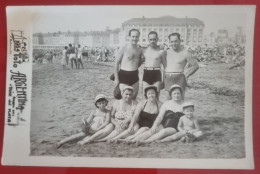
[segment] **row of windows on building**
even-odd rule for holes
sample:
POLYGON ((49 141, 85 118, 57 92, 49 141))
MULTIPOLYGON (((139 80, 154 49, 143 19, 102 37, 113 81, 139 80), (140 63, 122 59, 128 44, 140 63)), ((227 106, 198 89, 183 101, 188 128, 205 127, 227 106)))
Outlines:
POLYGON ((203 25, 197 24, 188 24, 182 23, 184 24, 174 24, 176 25, 172 24, 126 24, 124 25, 123 23, 122 27, 201 27, 202 29, 203 25))
MULTIPOLYGON (((149 32, 151 31, 155 31, 164 32, 162 31, 166 32, 171 31, 169 32, 174 32, 174 31, 178 32, 182 31, 180 32, 185 32, 186 30, 186 28, 163 28, 165 29, 161 28, 157 29, 159 28, 142 28, 140 32, 144 32, 149 31, 149 32)), ((198 32, 203 32, 203 30, 201 27, 200 29, 194 28, 193 29, 189 28, 188 27, 187 32, 193 32, 191 31, 195 32, 200 31, 198 32)), ((132 28, 123 28, 122 31, 126 30, 127 31, 128 31, 132 28)))

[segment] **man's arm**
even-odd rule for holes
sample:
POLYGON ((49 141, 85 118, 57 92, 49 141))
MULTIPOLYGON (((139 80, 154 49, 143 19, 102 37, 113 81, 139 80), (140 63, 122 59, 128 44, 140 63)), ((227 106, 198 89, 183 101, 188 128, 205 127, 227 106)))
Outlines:
POLYGON ((119 77, 118 75, 119 67, 121 64, 125 48, 126 47, 122 47, 117 53, 115 57, 115 65, 114 70, 115 82, 117 86, 119 83, 119 77))
POLYGON ((199 66, 197 62, 195 57, 192 57, 192 56, 191 52, 188 52, 187 50, 186 57, 187 63, 192 67, 187 68, 186 72, 185 73, 187 79, 199 69, 199 66))

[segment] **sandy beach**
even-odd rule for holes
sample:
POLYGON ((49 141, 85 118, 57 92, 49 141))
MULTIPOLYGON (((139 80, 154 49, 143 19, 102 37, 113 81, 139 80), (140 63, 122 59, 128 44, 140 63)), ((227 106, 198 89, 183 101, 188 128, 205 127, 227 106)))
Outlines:
MULTIPOLYGON (((88 115, 90 111, 95 109, 94 103, 94 99, 97 94, 102 93, 107 95, 109 100, 108 108, 114 102, 113 95, 114 84, 109 78, 113 71, 114 62, 104 62, 100 63, 90 62, 85 62, 85 69, 77 69, 63 70, 60 64, 60 60, 55 60, 53 64, 33 64, 32 94, 31 129, 31 155, 36 156, 66 156, 99 157, 120 157, 153 158, 187 158, 191 159, 196 158, 245 158, 244 113, 244 70, 228 70, 229 64, 219 64, 211 62, 197 72, 190 78, 189 83, 190 87, 185 95, 185 99, 194 101, 196 107, 195 114, 205 135, 199 140, 189 144, 184 144, 180 142, 142 144, 138 146, 134 144, 126 145, 122 143, 114 144, 109 144, 104 142, 88 144, 83 146, 79 146, 74 142, 66 144, 59 149, 55 148, 54 144, 64 138, 81 131, 80 125, 82 117, 88 115)), ((142 99, 141 84, 138 96, 138 101, 142 99)), ((143 71, 140 69, 140 78, 143 71)))

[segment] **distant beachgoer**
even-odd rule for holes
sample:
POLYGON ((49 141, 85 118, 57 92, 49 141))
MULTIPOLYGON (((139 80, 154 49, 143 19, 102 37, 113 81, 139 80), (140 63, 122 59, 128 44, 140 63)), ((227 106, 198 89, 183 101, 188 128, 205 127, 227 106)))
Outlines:
POLYGON ((77 64, 76 53, 75 47, 72 47, 72 44, 69 44, 69 47, 67 51, 69 55, 69 59, 71 63, 71 67, 73 70, 73 63, 74 63, 76 68, 78 68, 77 64))
MULTIPOLYGON (((111 113, 111 121, 114 125, 114 130, 106 137, 98 141, 109 141, 118 136, 128 128, 135 111, 137 103, 134 99, 133 101, 133 87, 125 85, 126 86, 123 86, 121 91, 122 99, 118 100, 115 101, 112 108, 111 113)), ((137 124, 133 126, 136 131, 139 128, 137 124)))
POLYGON ((61 64, 63 68, 63 69, 67 69, 66 66, 66 59, 67 55, 66 57, 67 53, 67 46, 65 46, 62 52, 62 55, 61 64))
MULTIPOLYGON (((112 125, 108 123, 110 123, 110 111, 107 109, 106 108, 108 101, 105 95, 100 94, 96 96, 95 101, 95 105, 97 108, 95 111, 91 112, 89 116, 87 117, 83 117, 82 122, 83 122, 82 127, 82 132, 79 133, 71 136, 60 141, 61 142, 56 143, 56 148, 58 148, 65 144, 66 143, 73 141, 79 140, 86 137, 94 134, 98 131, 102 129, 106 129, 111 128, 112 125)), ((85 143, 79 142, 80 144, 84 144, 85 143)))
POLYGON ((82 60, 82 55, 83 51, 80 45, 80 43, 77 48, 77 58, 78 68, 80 68, 80 64, 83 70, 84 68, 82 60))
POLYGON ((117 52, 114 71, 115 81, 114 81, 116 85, 119 85, 120 91, 123 85, 127 85, 132 86, 134 90, 133 93, 133 99, 135 99, 138 93, 139 86, 139 82, 138 69, 141 64, 142 49, 137 45, 139 38, 140 34, 139 30, 135 29, 131 29, 129 32, 130 43, 123 47, 117 52))
MULTIPOLYGON (((169 42, 170 48, 167 50, 166 61, 167 62, 165 70, 165 90, 169 92, 170 88, 173 84, 177 84, 181 86, 183 92, 182 96, 184 100, 187 83, 188 78, 193 74, 199 69, 198 63, 197 63, 195 58, 193 58, 191 53, 183 48, 182 49, 180 35, 179 33, 173 33, 169 35, 169 42), (186 72, 184 72, 185 68, 187 64, 189 64, 190 68, 186 68, 186 72)), ((170 99, 170 93, 168 93, 168 99, 170 99)))
POLYGON ((160 142, 164 142, 175 141, 180 139, 183 142, 191 142, 200 137, 204 134, 203 133, 200 129, 197 119, 194 116, 194 104, 190 102, 185 102, 183 105, 183 111, 185 115, 181 117, 178 124, 178 128, 179 132, 176 133, 161 140, 160 141, 160 142))

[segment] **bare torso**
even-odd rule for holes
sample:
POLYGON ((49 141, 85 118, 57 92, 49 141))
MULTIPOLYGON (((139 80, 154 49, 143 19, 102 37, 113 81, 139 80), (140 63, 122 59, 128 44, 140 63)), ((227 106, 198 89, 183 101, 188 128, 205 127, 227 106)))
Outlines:
POLYGON ((183 125, 183 129, 186 130, 190 130, 195 129, 195 126, 194 121, 196 121, 192 118, 190 119, 185 116, 183 116, 182 119, 183 125))
POLYGON ((140 62, 142 51, 142 49, 137 46, 135 47, 131 45, 126 45, 124 50, 123 57, 121 63, 121 69, 128 71, 134 71, 138 69, 140 62))
POLYGON ((149 46, 146 50, 145 48, 143 55, 145 59, 145 67, 160 67, 162 63, 162 59, 163 51, 158 48, 159 49, 154 49, 150 47, 149 46))
POLYGON ((165 71, 166 73, 169 72, 184 72, 185 67, 187 63, 187 51, 183 49, 177 52, 171 48, 167 50, 166 63, 167 61, 167 63, 165 71))

